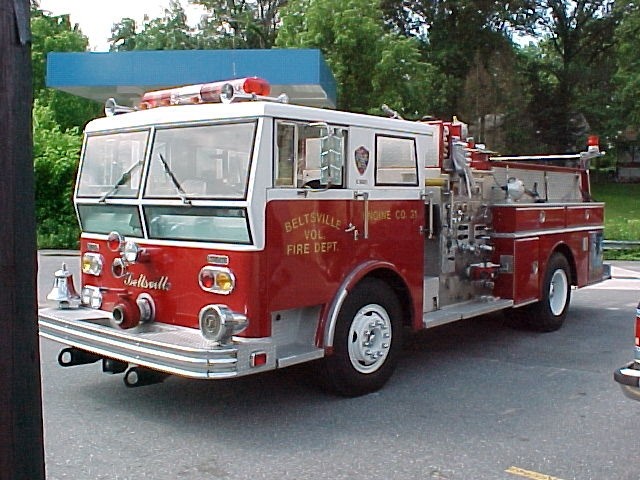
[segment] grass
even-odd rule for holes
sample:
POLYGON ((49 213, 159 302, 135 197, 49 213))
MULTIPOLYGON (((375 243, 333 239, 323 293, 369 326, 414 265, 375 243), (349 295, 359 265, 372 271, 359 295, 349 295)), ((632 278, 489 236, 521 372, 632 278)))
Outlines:
MULTIPOLYGON (((606 240, 631 241, 640 241, 640 184, 604 183, 594 183, 592 187, 592 195, 595 200, 605 202, 605 226, 604 235, 606 240)), ((640 260, 640 249, 631 250, 606 250, 605 258, 610 259, 633 260, 640 260)))

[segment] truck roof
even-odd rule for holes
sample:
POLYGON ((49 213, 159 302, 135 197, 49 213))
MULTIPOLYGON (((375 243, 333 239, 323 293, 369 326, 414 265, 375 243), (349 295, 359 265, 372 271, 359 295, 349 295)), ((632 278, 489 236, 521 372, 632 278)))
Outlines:
POLYGON ((251 101, 226 104, 208 104, 165 106, 146 110, 140 110, 96 119, 88 123, 85 129, 86 134, 116 130, 173 124, 263 117, 288 118, 306 121, 315 121, 348 126, 356 126, 410 133, 433 135, 434 126, 425 123, 354 113, 274 102, 262 101, 251 101))

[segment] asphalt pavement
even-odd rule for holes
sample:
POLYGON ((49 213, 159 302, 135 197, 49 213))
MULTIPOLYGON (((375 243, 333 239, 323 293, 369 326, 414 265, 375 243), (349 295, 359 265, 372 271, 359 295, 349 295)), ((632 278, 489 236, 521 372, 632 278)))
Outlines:
MULTIPOLYGON (((640 462, 634 452, 638 436, 640 404, 624 397, 613 379, 613 370, 632 359, 635 309, 640 297, 640 262, 614 262, 614 279, 595 287, 574 291, 570 311, 564 327, 558 332, 540 334, 508 328, 501 313, 456 323, 409 336, 395 375, 380 392, 349 400, 329 395, 316 387, 313 370, 304 365, 250 377, 221 381, 200 381, 171 377, 161 384, 131 389, 124 386, 121 375, 103 375, 98 364, 66 368, 58 366, 56 357, 61 345, 41 339, 41 355, 47 479, 190 479, 386 479, 511 480, 522 478, 557 480, 639 480, 640 462)), ((62 255, 40 255, 39 293, 42 299, 50 287, 52 274, 64 260, 77 273, 79 257, 62 255)))

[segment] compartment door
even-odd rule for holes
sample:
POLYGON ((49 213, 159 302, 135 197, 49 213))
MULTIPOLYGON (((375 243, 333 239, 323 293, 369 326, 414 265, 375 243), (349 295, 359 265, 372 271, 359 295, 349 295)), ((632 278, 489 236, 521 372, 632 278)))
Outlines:
POLYGON ((515 240, 514 251, 514 270, 513 281, 514 301, 516 305, 537 300, 539 296, 539 280, 540 276, 539 253, 539 237, 533 238, 521 239, 515 240))

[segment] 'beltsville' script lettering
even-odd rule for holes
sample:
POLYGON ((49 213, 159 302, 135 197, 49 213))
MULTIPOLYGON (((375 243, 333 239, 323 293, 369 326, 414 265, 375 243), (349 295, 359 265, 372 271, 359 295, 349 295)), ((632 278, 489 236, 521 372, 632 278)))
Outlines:
POLYGON ((136 278, 129 272, 124 278, 124 284, 127 286, 142 288, 143 289, 168 291, 170 288, 169 280, 167 276, 162 276, 156 280, 150 280, 143 274, 136 278))

